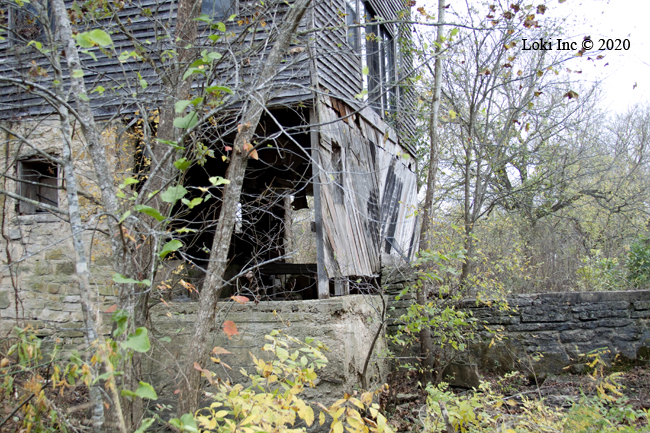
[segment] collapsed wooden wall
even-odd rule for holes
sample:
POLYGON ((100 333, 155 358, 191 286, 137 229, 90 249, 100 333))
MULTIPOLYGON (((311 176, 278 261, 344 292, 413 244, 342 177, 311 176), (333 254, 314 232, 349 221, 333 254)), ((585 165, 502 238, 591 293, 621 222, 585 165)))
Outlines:
POLYGON ((321 183, 321 204, 324 233, 325 266, 329 278, 345 277, 376 276, 380 274, 382 253, 410 260, 416 247, 414 233, 416 228, 417 190, 414 158, 401 147, 393 130, 368 108, 355 114, 347 104, 328 96, 320 96, 317 103, 320 138, 319 142, 320 164, 317 181, 321 183))

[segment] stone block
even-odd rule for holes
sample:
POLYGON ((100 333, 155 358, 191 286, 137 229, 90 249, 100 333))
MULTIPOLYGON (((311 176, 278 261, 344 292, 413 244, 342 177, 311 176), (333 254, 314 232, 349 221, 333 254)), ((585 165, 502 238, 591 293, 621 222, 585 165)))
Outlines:
POLYGON ((10 293, 7 291, 0 291, 0 309, 7 309, 11 304, 11 300, 13 296, 11 297, 10 298, 10 293))
POLYGON ((58 294, 62 291, 63 287, 61 283, 48 283, 47 286, 47 292, 51 294, 58 294))
POLYGON ((510 332, 524 332, 547 331, 562 331, 573 328, 573 324, 569 322, 538 322, 536 323, 521 323, 507 326, 506 330, 510 332))
POLYGON ((573 312, 600 311, 607 312, 605 311, 622 310, 628 310, 630 303, 627 301, 618 301, 616 302, 609 302, 587 303, 579 304, 572 307, 573 312))
POLYGON ((634 301, 633 304, 635 310, 650 310, 650 301, 634 301))
POLYGON ((41 260, 37 260, 34 265, 33 272, 32 272, 34 276, 39 276, 50 275, 51 273, 51 268, 49 264, 45 261, 41 260))
POLYGON ((586 342, 594 338, 595 334, 595 330, 569 330, 563 331, 560 335, 560 339, 562 343, 586 342))
POLYGON ((521 322, 561 322, 570 321, 574 318, 569 307, 549 306, 546 307, 542 306, 523 307, 521 314, 521 322))
POLYGON ((8 231, 8 235, 10 240, 18 240, 22 238, 22 236, 20 230, 16 229, 9 229, 8 231))
POLYGON ((66 322, 70 320, 71 316, 70 312, 57 311, 49 308, 44 308, 37 318, 44 321, 57 322, 66 322))
POLYGON ((623 310, 603 309, 604 310, 597 309, 599 310, 581 311, 578 315, 579 319, 584 321, 595 320, 606 318, 625 318, 630 317, 629 311, 627 309, 623 310))
POLYGON ((55 273, 57 275, 70 275, 75 274, 76 270, 75 263, 73 262, 61 262, 63 263, 58 263, 56 264, 55 273))
POLYGON ((650 318, 650 310, 643 310, 639 311, 634 311, 630 312, 630 317, 635 319, 644 318, 650 318))
POLYGON ((56 249, 48 251, 45 254, 45 258, 49 260, 58 260, 65 259, 66 257, 64 253, 61 249, 56 249))
POLYGON ((480 382, 477 366, 474 364, 460 364, 452 363, 446 367, 443 373, 443 380, 449 383, 451 386, 469 389, 473 388, 478 389, 480 382))
POLYGON ((100 285, 98 289, 100 295, 105 296, 116 296, 118 295, 117 290, 117 288, 113 286, 108 286, 100 285))

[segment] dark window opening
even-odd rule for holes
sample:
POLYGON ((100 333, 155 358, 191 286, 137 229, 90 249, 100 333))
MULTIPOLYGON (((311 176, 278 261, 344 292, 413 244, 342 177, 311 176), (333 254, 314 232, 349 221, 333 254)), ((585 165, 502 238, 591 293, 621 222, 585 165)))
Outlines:
POLYGON ((209 16, 214 20, 220 21, 224 21, 228 19, 230 15, 237 14, 236 7, 237 2, 230 0, 203 0, 202 3, 201 10, 202 14, 205 14, 209 16))
MULTIPOLYGON (((356 1, 352 0, 348 0, 346 3, 346 25, 351 26, 358 25, 360 22, 359 15, 357 9, 356 1)), ((353 28, 348 28, 347 37, 348 44, 356 51, 359 51, 360 39, 359 41, 360 33, 360 27, 351 27, 353 28)))
POLYGON ((364 87, 367 91, 368 101, 371 107, 385 119, 391 116, 396 110, 397 95, 396 82, 396 41, 386 25, 377 23, 377 16, 370 5, 359 1, 360 12, 364 14, 366 24, 362 30, 360 53, 363 67, 367 73, 364 77, 364 87))
POLYGON ((344 176, 343 153, 341 147, 338 143, 332 141, 332 170, 333 168, 332 178, 334 182, 333 189, 333 196, 336 203, 340 204, 344 204, 344 181, 343 174, 344 176))
MULTIPOLYGON (((17 165, 18 177, 18 194, 21 196, 37 202, 56 207, 58 207, 58 167, 50 162, 42 159, 20 160, 17 165)), ((22 214, 34 214, 48 211, 39 207, 34 203, 19 201, 18 206, 18 212, 22 214)))
POLYGON ((52 7, 52 3, 48 1, 47 17, 40 17, 33 5, 26 3, 20 8, 11 9, 11 19, 14 42, 22 40, 43 42, 47 42, 47 34, 46 25, 48 24, 53 35, 55 31, 55 22, 52 7))

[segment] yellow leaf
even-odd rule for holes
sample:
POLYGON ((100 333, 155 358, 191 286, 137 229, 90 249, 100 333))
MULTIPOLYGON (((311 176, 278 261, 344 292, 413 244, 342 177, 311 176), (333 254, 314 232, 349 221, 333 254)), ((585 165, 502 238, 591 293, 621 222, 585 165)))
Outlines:
POLYGON ((357 399, 353 397, 352 397, 348 400, 352 403, 359 408, 363 410, 364 408, 364 404, 363 406, 362 402, 357 399))
POLYGON ((378 412, 377 419, 378 433, 379 433, 383 432, 386 427, 386 418, 382 415, 379 413, 378 412))
POLYGON ((323 425, 325 421, 325 416, 323 412, 320 412, 319 415, 319 425, 323 425))
POLYGON ((367 406, 369 406, 372 402, 373 397, 373 393, 369 392, 368 392, 361 394, 361 401, 367 406))
POLYGON ((298 414, 305 422, 308 426, 311 426, 314 421, 314 414, 313 410, 310 406, 305 404, 303 408, 298 412, 298 414))
POLYGON ((331 426, 331 431, 334 433, 343 433, 343 424, 342 422, 337 420, 338 421, 333 422, 331 426))

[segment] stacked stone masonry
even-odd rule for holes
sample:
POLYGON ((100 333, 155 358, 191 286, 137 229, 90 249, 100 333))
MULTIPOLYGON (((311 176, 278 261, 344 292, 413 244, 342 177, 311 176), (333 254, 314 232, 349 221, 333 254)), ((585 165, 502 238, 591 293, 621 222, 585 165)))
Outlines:
POLYGON ((494 370, 531 369, 557 373, 568 370, 572 371, 584 364, 586 354, 603 348, 604 357, 611 361, 618 355, 619 360, 626 361, 647 359, 650 354, 650 291, 622 291, 618 292, 579 292, 524 295, 513 297, 508 300, 509 309, 501 309, 494 305, 477 304, 474 300, 463 301, 461 307, 471 311, 476 319, 484 323, 504 339, 495 338, 491 347, 493 335, 485 332, 483 336, 484 341, 474 347, 473 354, 480 368, 494 370))

